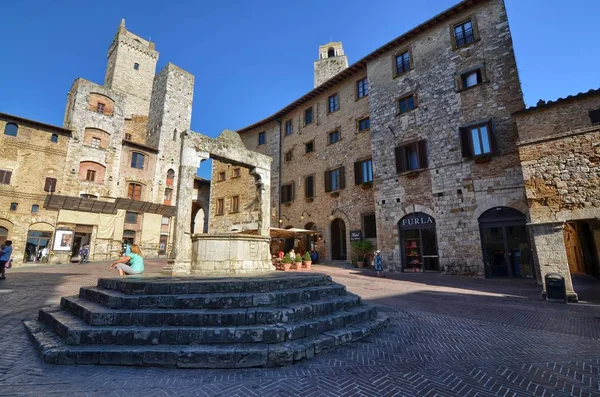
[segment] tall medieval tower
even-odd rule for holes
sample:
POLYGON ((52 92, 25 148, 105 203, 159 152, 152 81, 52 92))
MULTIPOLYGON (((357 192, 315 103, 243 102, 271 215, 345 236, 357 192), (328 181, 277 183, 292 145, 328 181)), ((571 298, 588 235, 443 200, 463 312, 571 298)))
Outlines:
POLYGON ((134 115, 148 115, 149 110, 156 67, 159 53, 155 49, 155 44, 140 37, 128 31, 125 26, 125 21, 123 18, 108 52, 108 61, 105 78, 104 87, 123 93, 127 96, 125 107, 125 118, 134 115))
POLYGON ((319 47, 319 59, 314 62, 314 87, 317 87, 348 67, 348 60, 346 55, 344 55, 343 47, 341 42, 331 42, 319 47))

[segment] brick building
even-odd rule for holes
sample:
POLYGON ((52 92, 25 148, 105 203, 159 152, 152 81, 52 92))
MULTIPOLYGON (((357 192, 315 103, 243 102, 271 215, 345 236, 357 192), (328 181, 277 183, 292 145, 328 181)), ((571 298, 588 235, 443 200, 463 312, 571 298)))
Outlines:
POLYGON ((359 232, 365 238, 371 238, 382 252, 385 268, 406 271, 442 271, 455 274, 498 276, 533 277, 532 262, 519 263, 529 249, 526 229, 527 207, 516 144, 517 130, 511 114, 524 108, 506 11, 502 0, 466 0, 427 21, 374 51, 348 68, 341 43, 329 43, 319 48, 319 58, 315 63, 315 89, 271 116, 239 131, 248 147, 274 157, 272 177, 273 226, 315 228, 321 232, 321 240, 316 241, 322 257, 331 260, 348 260, 350 256, 350 231, 359 232))
POLYGON ((577 294, 573 287, 571 274, 586 274, 600 278, 600 89, 550 102, 540 101, 537 106, 518 112, 514 116, 518 126, 520 142, 518 146, 530 215, 529 231, 537 262, 538 279, 542 281, 547 273, 558 273, 565 277, 568 297, 572 300, 577 300, 577 294))
POLYGON ((155 76, 158 54, 154 44, 128 31, 123 20, 108 51, 108 60, 104 84, 100 85, 81 78, 75 80, 68 95, 63 129, 2 114, 3 148, 18 147, 17 151, 2 157, 0 164, 5 180, 3 211, 0 215, 0 233, 14 240, 15 263, 38 261, 44 246, 50 248, 50 262, 67 262, 84 245, 89 245, 91 260, 109 259, 119 255, 122 241, 140 244, 148 257, 166 252, 171 239, 175 197, 180 157, 181 133, 190 128, 194 80, 192 75, 170 63, 155 76), (27 157, 37 150, 45 156, 43 161, 26 162, 27 157), (51 188, 47 188, 47 179, 52 179, 51 188))

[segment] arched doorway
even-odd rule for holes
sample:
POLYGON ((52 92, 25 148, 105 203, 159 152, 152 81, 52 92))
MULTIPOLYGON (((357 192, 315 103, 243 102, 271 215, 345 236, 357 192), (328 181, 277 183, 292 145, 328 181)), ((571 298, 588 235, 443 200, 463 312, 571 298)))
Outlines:
POLYGON ((205 213, 203 208, 199 207, 193 219, 192 226, 192 231, 191 229, 192 234, 196 233, 198 234, 203 233, 207 233, 207 230, 205 230, 205 213))
POLYGON ((437 246, 436 227, 435 219, 431 216, 424 213, 417 212, 409 214, 402 218, 398 223, 402 261, 402 267, 403 271, 412 272, 439 271, 439 259, 437 246))
POLYGON ((345 223, 341 218, 337 218, 332 221, 331 226, 331 248, 332 260, 347 260, 346 249, 346 228, 345 223))
POLYGON ((4 227, 0 227, 0 244, 3 244, 8 238, 8 229, 4 227))
POLYGON ((486 277, 534 277, 532 260, 533 256, 530 250, 526 227, 526 216, 518 210, 507 207, 496 207, 486 211, 479 217, 479 221, 485 271, 486 277))

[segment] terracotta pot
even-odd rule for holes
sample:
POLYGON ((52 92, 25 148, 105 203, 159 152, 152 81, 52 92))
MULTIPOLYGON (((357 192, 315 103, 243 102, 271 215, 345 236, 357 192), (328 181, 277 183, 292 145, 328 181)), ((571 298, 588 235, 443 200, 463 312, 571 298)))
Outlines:
POLYGON ((359 268, 363 268, 364 266, 364 262, 357 262, 357 267, 359 268))
POLYGON ((303 263, 304 267, 308 270, 312 269, 311 268, 312 261, 304 261, 303 263))
POLYGON ((284 263, 283 266, 283 270, 285 271, 289 271, 291 267, 291 263, 284 263))
POLYGON ((302 266, 302 262, 294 262, 295 266, 297 271, 300 271, 302 266))

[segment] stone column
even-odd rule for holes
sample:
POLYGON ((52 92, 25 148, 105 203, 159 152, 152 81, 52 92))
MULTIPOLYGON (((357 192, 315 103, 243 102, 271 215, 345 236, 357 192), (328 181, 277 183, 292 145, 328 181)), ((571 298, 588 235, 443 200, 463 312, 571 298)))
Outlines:
POLYGON ((192 202, 194 198, 194 178, 201 161, 209 158, 209 153, 203 152, 198 152, 191 143, 187 134, 184 134, 182 141, 181 159, 179 168, 176 200, 177 214, 175 218, 175 222, 173 244, 173 249, 169 258, 167 264, 163 270, 163 274, 168 275, 187 275, 191 274, 191 265, 192 247, 191 230, 192 202))
POLYGON ((250 174, 254 176, 256 181, 259 204, 258 231, 259 235, 264 236, 270 236, 270 197, 271 175, 270 169, 257 167, 251 170, 250 174))
POLYGON ((566 293, 568 300, 577 302, 578 298, 573 288, 566 252, 563 233, 563 222, 558 223, 534 224, 530 224, 529 229, 530 235, 535 249, 538 273, 541 277, 541 282, 543 286, 542 297, 546 297, 545 275, 549 273, 557 273, 565 278, 566 293))

